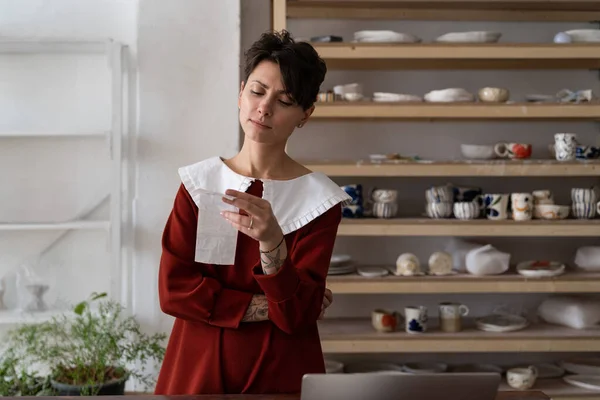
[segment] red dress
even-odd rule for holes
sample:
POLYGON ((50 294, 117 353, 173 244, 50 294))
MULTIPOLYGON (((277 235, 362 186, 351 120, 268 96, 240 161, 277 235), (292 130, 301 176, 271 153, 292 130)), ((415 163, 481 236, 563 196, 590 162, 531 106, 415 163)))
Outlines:
MULTIPOLYGON (((320 313, 323 300, 326 277, 341 216, 341 206, 334 206, 301 228, 285 236, 289 256, 278 273, 263 276, 260 262, 258 242, 244 234, 238 233, 235 265, 208 265, 194 261, 198 209, 185 187, 181 184, 163 234, 163 247, 159 275, 159 297, 162 311, 176 317, 154 393, 163 395, 239 393, 300 393, 302 375, 309 373, 325 373, 324 363, 316 321, 320 313), (265 294, 268 301, 269 321, 253 322, 241 322, 253 295, 265 294)), ((257 180, 248 188, 247 193, 261 196, 263 183, 257 180)))

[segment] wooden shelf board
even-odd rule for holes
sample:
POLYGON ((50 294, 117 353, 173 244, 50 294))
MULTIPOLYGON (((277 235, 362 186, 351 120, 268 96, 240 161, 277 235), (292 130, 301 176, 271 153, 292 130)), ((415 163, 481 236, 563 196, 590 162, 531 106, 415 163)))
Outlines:
POLYGON ((315 48, 331 69, 505 69, 595 69, 600 68, 600 45, 591 43, 579 44, 554 44, 496 43, 484 44, 422 43, 418 44, 362 43, 313 43, 315 48))
POLYGON ((317 103, 311 118, 318 119, 392 119, 415 120, 463 120, 467 119, 518 120, 600 120, 600 103, 576 104, 541 104, 521 103, 499 104, 465 103, 450 103, 446 104, 434 103, 385 103, 363 102, 341 102, 317 103))
MULTIPOLYGON (((348 319, 326 319, 319 322, 319 331, 324 353, 390 353, 405 352, 416 353, 472 352, 600 352, 600 327, 583 330, 570 329, 565 327, 546 325, 533 325, 521 331, 505 333, 484 332, 471 327, 469 321, 465 321, 465 329, 457 333, 448 333, 433 329, 423 334, 409 334, 402 331, 390 333, 379 333, 371 326, 370 319, 346 318, 348 319)), ((431 324, 436 320, 430 319, 431 324)))
POLYGON ((379 163, 372 163, 368 160, 349 161, 325 160, 318 161, 303 161, 304 165, 311 170, 323 173, 329 176, 344 177, 441 177, 474 176, 521 177, 538 176, 542 177, 573 176, 600 176, 600 161, 595 160, 579 162, 559 162, 555 160, 538 160, 512 161, 499 160, 477 161, 430 161, 418 162, 406 161, 379 163))
POLYGON ((110 229, 110 221, 91 221, 85 220, 83 221, 73 221, 57 223, 0 223, 0 231, 9 230, 13 231, 18 230, 22 231, 39 230, 93 230, 110 229))
POLYGON ((531 1, 476 0, 472 1, 428 1, 402 0, 380 1, 348 1, 301 0, 287 2, 287 18, 351 19, 392 20, 445 20, 468 21, 544 21, 548 22, 565 21, 589 21, 600 20, 600 7, 594 0, 574 1, 563 0, 531 1))
POLYGON ((600 236, 600 219, 582 220, 569 219, 556 221, 542 220, 520 221, 506 220, 494 221, 485 219, 469 220, 447 219, 409 218, 381 219, 377 218, 361 218, 357 219, 343 218, 338 230, 338 236, 451 236, 468 237, 473 236, 494 237, 595 237, 600 236))
MULTIPOLYGON (((428 276, 406 277, 391 275, 380 278, 368 278, 360 276, 356 273, 347 275, 331 275, 327 277, 327 287, 337 294, 370 294, 383 293, 406 294, 459 293, 597 293, 600 280, 600 272, 588 272, 572 271, 556 277, 546 278, 528 278, 514 272, 493 276, 477 276, 466 273, 448 276, 428 276)), ((391 270, 393 266, 383 266, 391 270)))

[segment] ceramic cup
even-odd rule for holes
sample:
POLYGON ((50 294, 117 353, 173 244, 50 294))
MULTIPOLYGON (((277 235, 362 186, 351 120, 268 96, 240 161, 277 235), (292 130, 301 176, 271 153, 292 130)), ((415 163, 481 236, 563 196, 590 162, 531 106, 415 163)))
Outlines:
POLYGON ((515 389, 520 390, 527 390, 533 387, 537 378, 538 374, 537 370, 533 365, 528 367, 518 368, 512 368, 508 370, 506 374, 507 380, 508 385, 515 389))
POLYGON ((422 333, 426 332, 427 328, 427 323, 428 319, 427 312, 427 308, 423 306, 410 306, 405 308, 405 329, 407 333, 422 333))
POLYGON ((448 218, 452 216, 453 208, 453 202, 440 202, 438 203, 428 203, 426 207, 426 213, 428 217, 437 219, 442 218, 448 218))
POLYGON ((453 187, 454 197, 454 202, 469 202, 476 201, 483 193, 481 188, 477 187, 453 187))
POLYGON ((467 316, 469 312, 469 308, 465 305, 458 303, 447 302, 439 303, 439 317, 440 329, 445 332, 458 332, 462 330, 462 322, 461 324, 462 317, 467 316))
POLYGON ((486 218, 492 220, 502 220, 507 219, 508 215, 508 208, 509 194, 485 194, 484 199, 484 203, 486 218))
POLYGON ((454 196, 453 187, 449 185, 442 186, 433 186, 426 190, 426 199, 428 203, 449 203, 453 202, 454 196))
POLYGON ((371 312, 372 326, 379 332, 392 332, 396 331, 398 325, 398 321, 401 319, 401 315, 395 311, 380 309, 376 309, 371 312))
POLYGON ((576 148, 576 159, 581 160, 586 160, 595 159, 599 157, 600 155, 600 149, 599 147, 579 145, 576 148))
POLYGON ((371 196, 374 202, 383 203, 396 203, 398 196, 398 191, 389 189, 377 189, 373 191, 371 196))
POLYGON ((600 195, 600 191, 598 187, 595 186, 590 188, 571 188, 571 198, 573 203, 594 203, 599 200, 600 195))
POLYGON ((532 152, 532 148, 531 144, 522 143, 518 143, 498 142, 494 147, 494 151, 499 157, 513 159, 526 159, 530 157, 532 152))
POLYGON ((373 215, 378 218, 394 218, 397 214, 398 208, 398 204, 394 203, 380 202, 374 202, 373 205, 373 215))
POLYGON ((576 157, 577 142, 576 138, 576 134, 572 133, 557 133, 554 135, 555 141, 555 156, 556 160, 561 161, 567 161, 574 160, 576 157))
POLYGON ((398 258, 396 262, 396 275, 401 276, 412 276, 420 274, 421 272, 420 262, 416 255, 409 253, 402 253, 398 258))
POLYGON ((458 219, 464 220, 475 219, 479 217, 481 209, 480 205, 478 203, 471 201, 466 202, 457 202, 453 204, 453 210, 454 216, 458 219))
POLYGON ((533 204, 533 195, 530 193, 511 193, 511 202, 512 216, 513 220, 519 221, 532 220, 533 204))
POLYGON ((533 200, 533 201, 535 205, 542 204, 554 204, 554 198, 552 192, 549 190, 536 190, 532 192, 533 200))
POLYGON ((595 218, 596 214, 600 212, 600 202, 596 203, 590 202, 585 203, 573 203, 571 207, 572 213, 573 216, 578 219, 590 219, 595 218))

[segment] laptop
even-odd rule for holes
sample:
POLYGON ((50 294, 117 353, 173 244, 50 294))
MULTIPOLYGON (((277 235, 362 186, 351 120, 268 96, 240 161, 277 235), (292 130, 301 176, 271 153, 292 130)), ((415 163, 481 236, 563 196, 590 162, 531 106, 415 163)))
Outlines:
POLYGON ((303 376, 301 388, 301 400, 450 400, 492 400, 496 398, 501 379, 500 373, 456 373, 408 374, 389 372, 381 373, 325 374, 307 374, 303 376))

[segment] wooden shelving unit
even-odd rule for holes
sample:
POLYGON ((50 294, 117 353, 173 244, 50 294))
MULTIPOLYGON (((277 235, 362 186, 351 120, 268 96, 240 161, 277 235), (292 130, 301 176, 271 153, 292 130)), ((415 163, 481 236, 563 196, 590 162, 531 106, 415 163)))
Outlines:
POLYGON ((368 160, 350 161, 304 161, 303 163, 306 167, 314 171, 323 173, 332 177, 467 177, 474 176, 515 177, 547 177, 600 176, 600 161, 570 162, 560 162, 553 160, 499 161, 494 160, 488 161, 427 161, 417 162, 407 161, 376 163, 372 163, 368 160))
POLYGON ((600 235, 600 219, 582 220, 569 219, 561 220, 540 220, 520 221, 506 220, 494 221, 485 219, 467 220, 449 219, 409 218, 379 219, 374 218, 364 218, 360 219, 343 219, 338 230, 338 236, 435 236, 482 237, 596 237, 600 235))
MULTIPOLYGON (((365 43, 312 43, 331 69, 363 70, 402 69, 439 70, 502 69, 507 70, 600 69, 600 44, 506 43, 476 44, 420 43, 413 44, 365 43)), ((287 19, 412 20, 483 21, 560 21, 591 22, 600 20, 600 3, 596 0, 436 0, 272 0, 273 29, 287 29, 287 19)), ((378 333, 372 328, 369 318, 328 319, 318 322, 324 353, 477 353, 500 352, 600 352, 600 329, 576 330, 552 325, 536 325, 517 332, 499 334, 479 331, 468 320, 464 332, 452 334, 433 330, 421 335, 409 335, 403 331, 387 334, 378 333)), ((402 103, 346 102, 318 103, 312 116, 313 123, 344 121, 376 122, 381 121, 532 121, 600 121, 600 102, 579 104, 565 103, 533 104, 515 100, 509 104, 464 103, 402 103)), ((356 274, 327 277, 327 285, 335 294, 364 294, 511 293, 597 293, 600 282, 600 273, 571 271, 554 278, 527 278, 512 272, 503 275, 480 277, 467 274, 439 276, 365 278, 356 274)), ((404 161, 376 164, 366 160, 302 160, 309 169, 334 177, 362 178, 375 177, 600 177, 600 161, 561 163, 551 160, 503 161, 404 161)), ((433 219, 425 218, 344 219, 338 228, 338 236, 379 237, 399 236, 414 237, 600 237, 600 219, 547 221, 535 220, 523 222, 478 220, 433 219)), ((600 394, 570 386, 559 380, 549 380, 536 386, 557 400, 600 399, 600 394)))
POLYGON ((573 1, 565 0, 534 0, 514 1, 466 0, 461 1, 443 0, 434 1, 402 0, 369 1, 361 0, 336 1, 317 0, 298 0, 287 2, 287 18, 294 19, 304 18, 315 19, 355 19, 378 20, 441 20, 464 21, 538 21, 542 22, 575 21, 585 22, 589 21, 600 20, 600 5, 594 0, 573 1))
MULTIPOLYGON (((398 294, 426 294, 449 293, 597 293, 600 273, 586 272, 569 272, 557 277, 547 278, 528 278, 513 272, 494 276, 477 276, 466 273, 448 276, 426 276, 402 277, 390 275, 380 278, 366 278, 357 274, 333 276, 327 276, 327 287, 337 294, 379 294, 383 293, 398 294)), ((383 266, 391 270, 396 267, 390 266, 383 266)))
POLYGON ((485 332, 466 326, 461 332, 448 333, 433 329, 423 334, 407 334, 402 328, 393 333, 380 333, 374 330, 369 319, 326 319, 318 323, 324 353, 418 353, 481 352, 596 352, 600 352, 600 328, 581 330, 549 325, 533 325, 521 331, 502 333, 485 332))
POLYGON ((447 104, 431 103, 386 103, 364 102, 340 102, 330 103, 317 103, 312 118, 316 120, 321 119, 342 119, 346 120, 365 119, 439 120, 590 120, 595 121, 600 119, 600 103, 576 104, 542 104, 520 103, 498 104, 466 103, 451 103, 447 104))
POLYGON ((584 69, 600 69, 600 45, 596 43, 574 44, 539 44, 517 43, 464 44, 436 43, 402 44, 345 43, 317 43, 313 45, 321 57, 325 59, 328 69, 361 69, 365 70, 392 69, 584 69))

